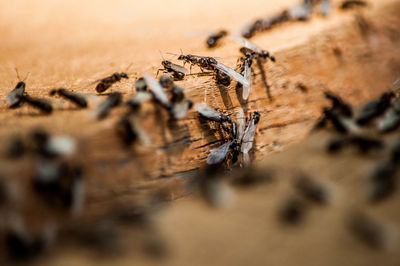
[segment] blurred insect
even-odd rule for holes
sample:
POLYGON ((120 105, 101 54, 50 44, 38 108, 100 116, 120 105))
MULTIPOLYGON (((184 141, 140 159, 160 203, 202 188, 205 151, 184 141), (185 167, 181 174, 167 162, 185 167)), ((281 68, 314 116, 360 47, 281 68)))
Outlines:
POLYGON ((210 107, 205 103, 203 102, 201 103, 196 103, 194 107, 195 109, 201 116, 202 117, 208 120, 222 123, 223 122, 231 122, 231 119, 225 115, 222 114, 210 107))
POLYGON ((140 77, 140 78, 136 80, 135 85, 135 87, 137 92, 142 92, 147 90, 147 85, 143 77, 140 77))
POLYGON ((24 95, 22 97, 23 102, 28 104, 29 105, 38 109, 44 113, 48 114, 52 113, 53 109, 52 105, 49 101, 45 99, 32 97, 30 96, 26 93, 24 93, 24 95))
POLYGON ((219 40, 223 37, 227 35, 229 33, 225 30, 221 30, 216 33, 212 34, 207 38, 206 43, 208 47, 209 48, 213 48, 217 46, 219 40))
POLYGON ((328 147, 327 148, 329 152, 336 152, 340 150, 345 147, 352 145, 358 147, 359 151, 364 154, 368 152, 373 149, 381 149, 385 146, 383 140, 376 138, 368 136, 358 135, 354 136, 352 136, 335 138, 329 141, 328 143, 328 147))
POLYGON ((324 108, 323 110, 323 114, 327 120, 327 121, 331 121, 331 122, 336 130, 340 133, 347 134, 345 133, 350 133, 356 135, 361 133, 361 131, 358 125, 350 118, 344 116, 335 111, 333 108, 324 108))
POLYGON ((396 96, 395 95, 391 90, 390 92, 386 92, 381 95, 379 99, 370 101, 361 107, 359 113, 356 118, 357 123, 360 125, 364 125, 366 124, 376 117, 380 116, 382 114, 390 107, 392 98, 396 96))
POLYGON ((300 176, 296 178, 294 185, 298 192, 307 199, 313 202, 320 204, 326 204, 328 201, 328 193, 326 189, 321 185, 317 183, 309 177, 303 174, 300 175, 300 176))
POLYGON ((192 65, 198 65, 203 72, 203 69, 211 70, 215 72, 217 70, 227 75, 243 85, 244 86, 250 86, 250 85, 249 81, 245 79, 242 75, 238 73, 234 70, 220 63, 215 59, 211 57, 205 57, 193 55, 185 55, 181 54, 178 58, 178 60, 184 60, 185 63, 189 63, 192 65))
POLYGON ((378 120, 377 126, 378 130, 383 133, 392 131, 398 128, 400 124, 400 98, 397 98, 391 105, 391 107, 387 111, 383 117, 378 120))
POLYGON ((331 109, 341 115, 347 117, 352 117, 353 113, 351 105, 344 101, 342 98, 330 91, 326 91, 325 90, 324 95, 327 99, 331 101, 332 104, 332 108, 331 109))
POLYGON ((84 190, 83 177, 83 169, 79 166, 70 165, 64 162, 48 161, 40 161, 32 180, 32 185, 35 190, 45 201, 47 203, 54 206, 60 206, 74 211, 78 211, 82 203, 84 190))
POLYGON ((372 248, 384 248, 387 243, 387 237, 383 226, 372 219, 366 215, 361 213, 355 213, 350 216, 348 223, 348 228, 352 234, 358 239, 368 246, 372 248))
POLYGON ((164 68, 163 69, 159 69, 156 76, 158 76, 159 71, 168 72, 166 73, 171 73, 175 80, 180 80, 184 79, 185 75, 189 74, 189 71, 185 68, 179 65, 175 64, 170 61, 166 60, 164 60, 161 62, 164 68))
POLYGON ((94 109, 93 113, 92 113, 95 118, 99 119, 103 119, 108 116, 109 113, 111 109, 121 104, 122 98, 122 94, 118 92, 112 92, 114 93, 110 93, 106 99, 95 109, 94 109))
POLYGON ((370 177, 370 187, 368 196, 368 200, 374 203, 379 202, 385 199, 394 193, 396 188, 396 178, 397 168, 395 162, 389 161, 377 166, 373 171, 370 177))
POLYGON ((259 122, 260 118, 260 114, 258 111, 254 111, 252 116, 247 127, 244 132, 241 141, 241 151, 243 156, 243 160, 244 166, 247 166, 251 164, 250 158, 248 152, 252 149, 254 140, 255 133, 257 125, 259 122))
POLYGON ((154 99, 161 104, 164 108, 169 109, 171 108, 171 103, 163 89, 160 83, 155 79, 151 76, 145 73, 143 77, 149 89, 152 94, 154 99))
POLYGON ((139 140, 146 146, 150 146, 151 145, 151 141, 148 136, 146 132, 139 126, 139 123, 132 118, 128 116, 123 116, 117 123, 116 128, 116 132, 118 137, 120 138, 124 145, 128 147, 139 140))
POLYGON ((74 154, 76 150, 76 143, 71 137, 59 135, 52 136, 46 131, 39 128, 34 130, 30 133, 30 137, 32 141, 33 151, 38 154, 45 157, 69 156, 74 154))
POLYGON ((19 158, 24 155, 24 154, 26 151, 26 146, 21 137, 14 137, 9 141, 7 151, 7 156, 11 158, 19 158))
POLYGON ((101 93, 105 91, 111 87, 114 83, 118 82, 123 78, 127 79, 129 78, 127 74, 123 72, 119 73, 118 71, 110 76, 107 77, 100 80, 100 83, 97 84, 96 88, 95 88, 98 93, 101 93))
POLYGON ((241 31, 241 35, 245 38, 249 38, 253 37, 257 30, 259 29, 262 22, 261 20, 257 20, 244 26, 241 31))
POLYGON ((295 197, 289 197, 291 198, 287 199, 279 209, 278 214, 279 219, 283 222, 287 224, 296 224, 298 223, 303 219, 305 214, 307 210, 307 206, 304 202, 299 199, 295 197))
POLYGON ((344 1, 343 1, 340 7, 340 8, 344 10, 351 9, 357 7, 365 7, 369 4, 367 2, 360 0, 346 0, 344 1))
POLYGON ((16 73, 19 81, 15 87, 8 95, 6 99, 6 101, 9 106, 9 108, 16 108, 21 106, 23 102, 23 96, 25 92, 26 85, 25 82, 29 75, 29 71, 26 76, 22 81, 20 78, 17 68, 15 68, 16 73))
POLYGON ((184 118, 189 110, 193 107, 193 103, 191 100, 187 99, 182 101, 174 103, 171 108, 170 111, 171 116, 176 120, 180 120, 184 118))
POLYGON ((69 100, 78 106, 82 108, 86 108, 87 106, 87 102, 85 98, 81 95, 77 93, 70 91, 67 90, 63 88, 59 88, 61 89, 54 89, 50 91, 50 95, 52 96, 56 94, 69 100))
POLYGON ((152 99, 152 95, 150 92, 144 91, 139 91, 128 100, 124 103, 128 106, 133 110, 135 111, 139 109, 142 103, 148 101, 152 99))
POLYGON ((304 2, 296 5, 289 9, 288 13, 289 19, 289 20, 296 21, 307 21, 312 12, 312 5, 311 1, 305 0, 304 2))

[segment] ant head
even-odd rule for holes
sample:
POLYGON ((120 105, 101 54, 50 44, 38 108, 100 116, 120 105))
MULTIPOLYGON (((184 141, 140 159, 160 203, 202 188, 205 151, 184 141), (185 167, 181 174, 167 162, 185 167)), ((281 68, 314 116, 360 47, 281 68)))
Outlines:
POLYGON ((24 81, 19 81, 16 86, 15 88, 25 88, 26 85, 24 81))
POLYGON ((211 48, 215 46, 216 46, 216 39, 211 37, 207 39, 207 44, 209 48, 211 48))
POLYGON ((123 78, 129 79, 127 78, 129 78, 127 74, 123 72, 121 74, 120 72, 120 77, 123 78))
POLYGON ((171 61, 167 60, 164 60, 161 62, 164 67, 170 66, 171 65, 171 61))
POLYGON ((208 63, 213 64, 217 64, 217 62, 214 58, 210 57, 208 58, 207 59, 208 63))
POLYGON ((50 96, 54 96, 58 91, 58 89, 52 89, 49 94, 50 96))
POLYGON ((254 111, 253 116, 255 125, 256 123, 257 125, 260 119, 260 115, 259 111, 254 111))
POLYGON ((186 58, 186 56, 182 54, 180 56, 179 54, 178 60, 185 60, 186 58))
POLYGON ((270 60, 273 62, 277 61, 276 60, 274 56, 269 56, 270 60))

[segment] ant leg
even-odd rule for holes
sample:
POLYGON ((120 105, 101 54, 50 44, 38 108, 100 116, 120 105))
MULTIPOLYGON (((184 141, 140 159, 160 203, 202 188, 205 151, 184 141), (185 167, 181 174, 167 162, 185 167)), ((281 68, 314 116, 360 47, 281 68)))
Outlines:
POLYGON ((156 79, 160 71, 163 71, 165 69, 159 69, 157 70, 156 79))

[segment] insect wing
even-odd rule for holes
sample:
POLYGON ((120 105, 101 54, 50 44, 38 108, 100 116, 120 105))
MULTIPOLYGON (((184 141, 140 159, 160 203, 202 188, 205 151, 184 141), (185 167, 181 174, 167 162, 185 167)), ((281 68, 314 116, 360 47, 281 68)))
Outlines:
POLYGON ((179 65, 172 63, 171 64, 171 68, 175 71, 180 72, 185 74, 189 74, 189 71, 185 68, 179 65))
POLYGON ((232 40, 236 41, 236 42, 240 43, 247 48, 255 52, 255 53, 259 53, 259 54, 263 53, 263 50, 253 43, 241 37, 237 36, 230 36, 229 38, 232 40))
POLYGON ((248 153, 248 151, 252 148, 253 144, 256 127, 256 123, 255 125, 254 120, 253 118, 250 122, 243 135, 242 141, 241 150, 243 153, 248 153))
POLYGON ((156 99, 161 103, 166 106, 169 106, 170 104, 169 100, 163 89, 157 80, 147 74, 144 74, 143 78, 145 79, 146 83, 150 89, 156 99))
POLYGON ((234 70, 220 63, 216 63, 218 64, 214 65, 217 69, 234 79, 245 87, 250 87, 250 84, 248 80, 240 74, 238 73, 234 70))
POLYGON ((206 103, 202 102, 203 103, 198 103, 194 105, 195 110, 201 114, 201 115, 210 119, 217 120, 219 120, 221 114, 207 105, 206 103))
POLYGON ((233 142, 227 142, 219 147, 211 150, 209 155, 207 159, 207 164, 211 165, 220 163, 226 156, 229 150, 232 143, 233 142))
MULTIPOLYGON (((249 84, 251 84, 250 80, 251 76, 251 68, 247 62, 245 62, 243 77, 247 80, 249 84)), ((242 96, 244 100, 247 100, 251 90, 250 86, 243 86, 243 91, 242 96)))
POLYGON ((184 118, 186 116, 187 112, 189 109, 190 103, 187 101, 182 101, 184 102, 179 102, 174 104, 172 108, 172 112, 173 116, 176 120, 180 120, 184 118))
POLYGON ((241 140, 243 136, 245 130, 245 126, 246 118, 244 112, 242 108, 239 108, 237 112, 237 135, 239 140, 241 140))

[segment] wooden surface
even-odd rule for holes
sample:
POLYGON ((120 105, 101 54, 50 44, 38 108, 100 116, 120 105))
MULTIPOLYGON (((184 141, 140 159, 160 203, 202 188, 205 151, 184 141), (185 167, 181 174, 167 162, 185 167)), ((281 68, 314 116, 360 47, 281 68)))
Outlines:
MULTIPOLYGON (((185 1, 169 1, 161 4, 157 1, 98 1, 94 4, 88 1, 37 1, 0 2, 0 30, 3 40, 0 44, 0 98, 2 102, 17 82, 14 67, 24 76, 28 71, 27 91, 34 96, 49 97, 48 92, 55 87, 63 87, 87 94, 95 94, 93 81, 118 71, 126 71, 131 78, 116 85, 109 91, 122 91, 126 100, 134 93, 133 82, 144 73, 155 74, 162 60, 159 50, 166 59, 175 59, 170 53, 189 53, 219 57, 226 65, 235 66, 239 45, 227 40, 215 50, 207 50, 202 37, 188 37, 188 32, 217 30, 223 27, 233 32, 252 19, 274 13, 297 2, 289 0, 278 3, 247 1, 245 9, 243 1, 185 1)), ((322 91, 331 89, 353 104, 357 105, 387 90, 400 71, 398 1, 387 0, 375 2, 362 12, 369 26, 365 32, 361 31, 356 18, 357 11, 341 12, 335 8, 331 17, 323 18, 316 15, 308 22, 289 23, 255 37, 253 41, 274 54, 277 59, 276 64, 269 62, 264 65, 274 101, 269 101, 258 74, 247 104, 248 111, 260 110, 261 118, 256 137, 255 160, 288 149, 291 144, 303 140, 319 114, 324 103, 322 91), (308 88, 304 93, 296 86, 300 82, 308 88)), ((185 119, 175 124, 167 122, 167 114, 157 110, 150 104, 144 106, 138 117, 141 126, 148 132, 153 144, 148 148, 140 144, 126 150, 116 137, 114 126, 120 115, 127 111, 122 107, 112 111, 112 116, 102 121, 93 120, 90 116, 91 109, 97 105, 97 101, 91 101, 89 110, 71 110, 68 104, 56 97, 56 110, 51 116, 41 115, 29 107, 13 110, 7 109, 4 103, 0 108, 0 138, 4 144, 14 134, 26 135, 29 130, 40 126, 58 134, 69 134, 79 142, 79 152, 74 160, 82 162, 86 170, 87 215, 99 208, 106 208, 108 202, 133 198, 142 190, 150 190, 155 186, 180 182, 203 164, 210 149, 218 145, 218 135, 201 125, 196 113, 192 110, 185 119)), ((254 264, 264 264, 266 252, 259 248, 270 235, 262 235, 256 230, 252 231, 243 245, 230 246, 235 239, 245 236, 230 233, 245 224, 251 224, 261 209, 251 208, 247 214, 244 207, 260 201, 264 193, 260 187, 260 198, 245 193, 244 201, 224 219, 237 221, 228 227, 221 223, 215 228, 227 228, 220 235, 212 233, 202 235, 197 232, 209 230, 218 215, 187 200, 178 203, 167 215, 161 226, 167 236, 181 252, 171 258, 170 265, 184 264, 195 259, 199 247, 216 241, 229 253, 225 256, 216 254, 213 263, 219 265, 228 262, 239 265, 254 259, 254 264), (193 223, 203 223, 202 215, 216 216, 200 226, 191 239, 190 228, 193 223), (190 239, 187 249, 181 249, 185 239, 190 239), (182 228, 181 233, 174 235, 176 228, 182 228), (236 214, 245 220, 236 219, 236 214)), ((190 77, 178 83, 186 88, 186 96, 196 102, 204 101, 228 115, 234 114, 240 104, 233 84, 228 88, 217 88, 214 81, 207 77, 190 77)), ((3 158, 0 163, 4 175, 28 177, 31 165, 21 162, 15 163, 3 158)), ((270 261, 282 265, 282 253, 295 249, 297 254, 304 254, 297 244, 288 236, 281 241, 286 244, 276 248, 270 261)), ((198 264, 209 263, 207 254, 217 247, 215 243, 204 250, 198 264)), ((340 258, 325 245, 324 254, 331 254, 328 258, 340 258)), ((297 164, 292 158, 276 154, 284 162, 297 164)), ((314 241, 321 229, 315 228, 315 233, 310 233, 310 241, 314 241)), ((296 263, 294 254, 284 262, 290 265, 296 263)), ((265 224, 268 233, 274 231, 274 227, 265 224)), ((272 239, 280 242, 281 235, 277 233, 272 239)), ((129 257, 123 263, 129 264, 129 257)), ((318 255, 321 260, 327 257, 318 255)))

